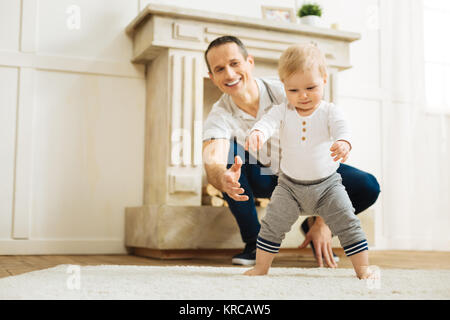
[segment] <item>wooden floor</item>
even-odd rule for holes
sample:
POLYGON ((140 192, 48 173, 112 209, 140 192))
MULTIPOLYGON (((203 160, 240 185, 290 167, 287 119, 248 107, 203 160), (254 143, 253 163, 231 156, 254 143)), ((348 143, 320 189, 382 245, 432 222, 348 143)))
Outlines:
MULTIPOLYGON (((53 267, 60 264, 91 265, 131 265, 164 266, 185 265, 204 266, 227 267, 231 266, 231 256, 226 255, 210 257, 203 257, 188 259, 173 259, 167 260, 155 259, 131 255, 16 255, 12 256, 0 256, 0 278, 32 271, 53 267)), ((383 268, 426 269, 450 269, 450 252, 416 251, 369 251, 370 264, 383 268)), ((318 267, 309 248, 297 253, 280 253, 274 260, 273 267, 296 267, 307 268, 318 267)), ((352 268, 350 260, 346 257, 340 254, 339 268, 352 268)), ((249 267, 236 266, 236 267, 247 268, 249 267)))

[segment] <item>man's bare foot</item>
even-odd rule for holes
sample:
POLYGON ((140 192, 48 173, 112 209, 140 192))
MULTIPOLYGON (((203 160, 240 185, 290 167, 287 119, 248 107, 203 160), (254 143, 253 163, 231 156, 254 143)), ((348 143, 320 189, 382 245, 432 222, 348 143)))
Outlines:
POLYGON ((263 271, 265 270, 258 269, 254 267, 254 268, 247 270, 244 274, 244 275, 251 276, 265 275, 269 272, 267 271, 263 271))

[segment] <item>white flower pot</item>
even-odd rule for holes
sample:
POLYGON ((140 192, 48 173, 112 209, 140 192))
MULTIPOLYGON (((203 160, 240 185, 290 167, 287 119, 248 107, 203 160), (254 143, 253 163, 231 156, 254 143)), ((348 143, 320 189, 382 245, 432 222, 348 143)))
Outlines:
POLYGON ((300 18, 300 22, 303 24, 309 25, 312 26, 321 26, 321 18, 318 16, 312 15, 308 15, 310 16, 305 16, 300 18))

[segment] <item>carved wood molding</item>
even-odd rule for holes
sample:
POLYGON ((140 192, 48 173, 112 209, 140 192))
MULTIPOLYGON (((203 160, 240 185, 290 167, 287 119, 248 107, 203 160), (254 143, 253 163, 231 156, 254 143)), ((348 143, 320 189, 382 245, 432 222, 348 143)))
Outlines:
POLYGON ((147 63, 156 57, 162 48, 173 48, 204 52, 211 41, 218 37, 225 35, 233 35, 241 38, 255 59, 277 62, 282 52, 291 44, 314 41, 323 51, 330 66, 341 70, 350 68, 348 48, 350 42, 360 39, 360 35, 356 33, 330 29, 307 26, 295 23, 279 22, 223 14, 218 16, 209 12, 160 5, 150 4, 129 24, 126 30, 129 35, 134 40, 133 63, 147 63))

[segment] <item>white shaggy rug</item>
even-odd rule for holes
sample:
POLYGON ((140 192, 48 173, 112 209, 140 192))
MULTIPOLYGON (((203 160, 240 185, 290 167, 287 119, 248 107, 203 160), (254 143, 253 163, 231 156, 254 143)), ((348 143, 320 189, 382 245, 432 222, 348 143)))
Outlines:
POLYGON ((360 280, 355 277, 353 269, 305 268, 272 268, 267 276, 251 277, 241 275, 248 268, 234 267, 210 267, 176 266, 163 267, 147 266, 125 266, 113 265, 91 266, 60 265, 55 267, 0 279, 0 299, 99 299, 200 300, 261 300, 338 299, 450 299, 450 270, 418 270, 384 269, 379 270, 379 280, 372 281, 360 280))

